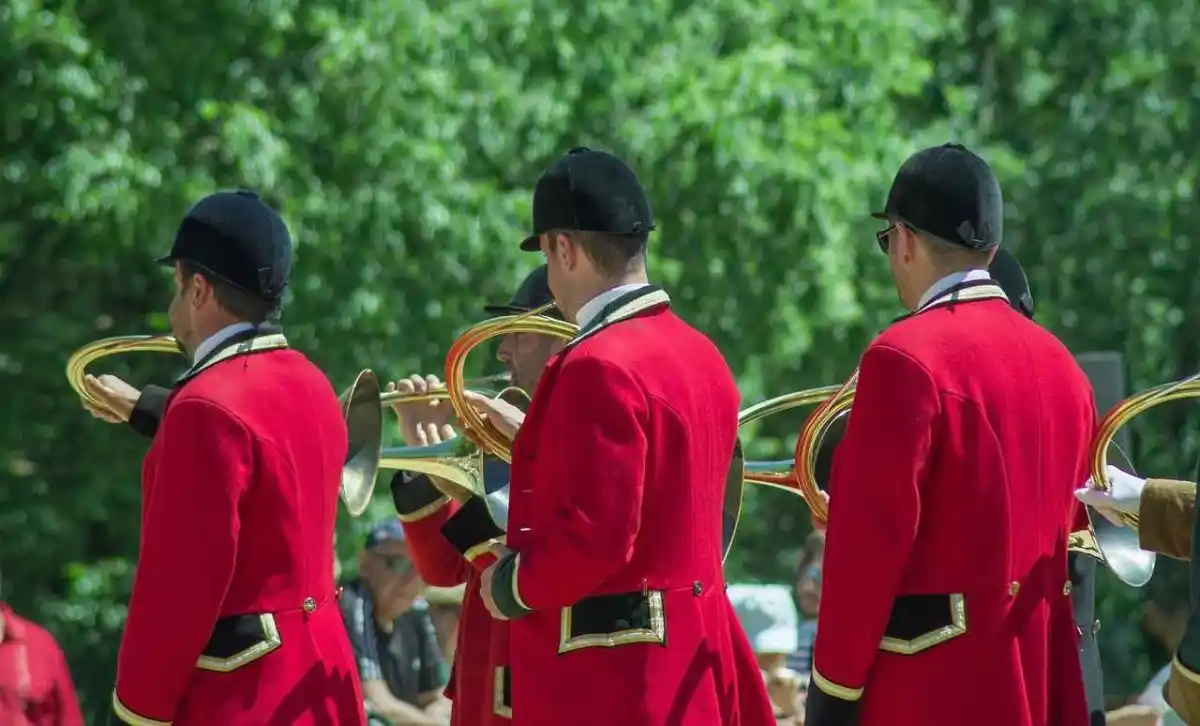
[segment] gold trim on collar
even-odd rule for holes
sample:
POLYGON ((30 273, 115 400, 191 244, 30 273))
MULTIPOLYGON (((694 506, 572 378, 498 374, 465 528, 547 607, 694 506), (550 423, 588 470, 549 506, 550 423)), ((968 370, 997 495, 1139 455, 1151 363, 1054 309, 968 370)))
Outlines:
POLYGON ((132 711, 121 702, 115 690, 114 689, 112 697, 112 704, 113 712, 120 721, 131 726, 171 726, 171 722, 167 721, 160 721, 141 716, 132 711))
POLYGON ((262 640, 231 656, 222 658, 202 655, 198 659, 196 668, 203 670, 222 673, 229 673, 253 662, 278 649, 283 643, 273 614, 265 613, 258 616, 264 635, 262 640))
POLYGON ((838 684, 826 678, 814 666, 811 671, 811 682, 816 685, 819 689, 828 695, 843 701, 853 702, 860 700, 863 695, 864 691, 863 687, 853 688, 838 684))
POLYGON ((446 495, 442 496, 426 505, 412 512, 397 515, 401 522, 408 523, 413 523, 428 517, 435 513, 447 505, 452 501, 450 497, 446 495))
POLYGON ((511 704, 506 702, 504 696, 504 690, 505 682, 511 677, 508 666, 499 666, 494 669, 493 688, 493 714, 511 720, 513 715, 511 704))
POLYGON ((561 609, 560 622, 560 636, 557 653, 562 654, 583 649, 601 647, 610 648, 639 643, 665 644, 666 636, 665 611, 662 591, 650 591, 647 596, 650 624, 650 628, 634 628, 619 630, 608 633, 594 633, 572 636, 573 618, 573 608, 569 606, 561 609))
POLYGON ((189 369, 180 378, 177 384, 182 383, 194 377, 201 372, 219 363, 232 358, 253 353, 279 349, 286 349, 290 346, 285 336, 281 333, 271 333, 273 334, 262 335, 239 342, 230 344, 220 349, 216 353, 199 365, 189 369))
POLYGON ((916 315, 933 308, 956 303, 992 299, 1002 299, 1008 302, 1008 296, 999 285, 993 282, 986 284, 980 284, 956 290, 950 290, 937 296, 912 313, 916 315))
POLYGON ((660 289, 654 289, 634 299, 606 315, 596 323, 579 333, 566 344, 567 348, 616 323, 632 317, 653 307, 670 303, 670 297, 666 292, 660 289))
POLYGON ((901 655, 913 655, 921 652, 960 636, 967 632, 967 620, 964 596, 960 592, 948 595, 951 623, 908 640, 884 636, 878 646, 879 650, 901 655))

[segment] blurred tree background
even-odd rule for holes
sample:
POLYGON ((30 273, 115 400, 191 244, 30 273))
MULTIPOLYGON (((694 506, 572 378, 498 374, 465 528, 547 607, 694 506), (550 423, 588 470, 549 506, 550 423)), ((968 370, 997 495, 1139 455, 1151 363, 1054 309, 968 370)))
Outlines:
MULTIPOLYGON (((189 204, 214 188, 254 187, 282 209, 297 236, 297 267, 285 318, 289 336, 343 387, 364 366, 390 377, 438 369, 454 335, 479 317, 483 300, 502 299, 536 260, 516 250, 528 220, 531 186, 546 162, 574 145, 606 148, 630 160, 651 190, 661 231, 654 240, 652 273, 672 291, 679 311, 717 339, 737 372, 746 401, 845 378, 865 345, 899 310, 866 213, 881 202, 897 164, 918 147, 953 139, 983 150, 1001 175, 1009 202, 1006 239, 1030 272, 1042 320, 1076 350, 1118 350, 1128 355, 1131 390, 1195 371, 1200 343, 1188 301, 1200 298, 1197 191, 1200 138, 1189 132, 1198 120, 1196 0, 1119 6, 1110 0, 807 0, 787 4, 764 0, 508 0, 275 0, 186 3, 175 0, 7 0, 0 7, 0 555, 7 600, 61 637, 90 714, 105 710, 137 541, 141 438, 87 417, 65 383, 62 364, 74 348, 97 337, 164 330, 169 278, 148 262, 169 246, 174 227, 189 204)), ((784 492, 752 491, 730 577, 785 581, 809 523, 802 502, 784 492)), ((1138 632, 1142 595, 1105 576, 1100 604, 1107 685, 1112 694, 1138 692, 1156 667, 1138 632)), ((1148 414, 1134 425, 1134 457, 1143 471, 1189 476, 1199 445, 1195 421, 1183 405, 1148 414)), ((802 411, 756 428, 751 454, 777 459, 789 451, 802 411)), ((136 382, 167 379, 183 361, 133 355, 105 368, 136 382)), ((340 547, 350 556, 363 521, 345 521, 340 547)))

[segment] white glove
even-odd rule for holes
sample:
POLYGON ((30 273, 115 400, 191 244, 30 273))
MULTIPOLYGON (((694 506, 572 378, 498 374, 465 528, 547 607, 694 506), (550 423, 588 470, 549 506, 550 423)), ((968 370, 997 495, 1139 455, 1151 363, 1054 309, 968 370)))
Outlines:
POLYGON ((1112 487, 1109 491, 1098 490, 1094 481, 1090 476, 1083 486, 1075 492, 1077 498, 1082 502, 1094 508, 1113 524, 1124 527, 1120 514, 1138 515, 1141 497, 1147 481, 1110 465, 1106 469, 1107 478, 1112 487))

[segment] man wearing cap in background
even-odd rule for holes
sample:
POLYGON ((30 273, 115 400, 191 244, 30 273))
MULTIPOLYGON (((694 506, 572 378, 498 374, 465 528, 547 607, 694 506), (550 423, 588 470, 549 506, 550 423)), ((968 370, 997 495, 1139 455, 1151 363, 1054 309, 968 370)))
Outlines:
POLYGON ((807 680, 800 673, 787 667, 787 658, 798 648, 799 614, 790 589, 782 584, 729 584, 727 591, 740 623, 746 632, 775 710, 776 723, 782 726, 803 726, 801 685, 807 680))
POLYGON ((168 392, 151 388, 141 394, 116 378, 88 378, 88 387, 107 407, 93 412, 108 420, 125 420, 154 438, 144 463, 141 545, 118 661, 111 722, 136 725, 221 726, 364 724, 363 705, 352 653, 335 601, 332 550, 341 468, 347 454, 347 434, 338 399, 326 377, 273 327, 292 266, 291 238, 280 215, 250 191, 215 193, 196 204, 183 219, 170 254, 159 262, 174 269, 175 294, 168 311, 173 334, 193 364, 168 392))
POLYGON ((1071 484, 1086 477, 1085 453, 1096 423, 1090 382, 1064 345, 1013 308, 986 270, 1001 240, 1002 204, 999 183, 984 160, 959 145, 949 144, 915 153, 897 172, 882 217, 888 224, 876 237, 889 262, 901 301, 912 311, 882 332, 861 357, 854 407, 834 457, 822 597, 806 711, 808 726, 855 724, 862 726, 1085 726, 1088 719, 1067 576, 1067 540, 1075 511, 1071 484))
POLYGON ((725 591, 722 568, 724 492, 735 454, 739 396, 733 376, 716 346, 670 311, 667 293, 648 283, 644 261, 649 232, 655 228, 649 202, 633 170, 611 154, 580 148, 553 162, 537 182, 533 203, 533 233, 520 247, 540 251, 547 257, 549 287, 564 316, 580 325, 580 333, 548 364, 526 417, 513 407, 479 395, 470 400, 502 434, 515 435, 507 549, 496 547, 500 559, 483 574, 482 598, 496 617, 509 618, 513 709, 521 726, 613 726, 725 726, 773 723, 772 712, 763 681, 725 591))
POLYGON ((404 530, 397 519, 390 518, 372 527, 359 556, 357 577, 345 584, 339 604, 356 658, 369 718, 369 726, 400 724, 407 726, 429 726, 450 723, 445 716, 441 691, 446 682, 442 670, 443 662, 426 602, 420 598, 424 585, 410 558, 404 530))
MULTIPOLYGON (((392 481, 393 499, 407 534, 413 560, 424 581, 439 587, 467 584, 457 636, 457 651, 448 696, 454 701, 453 726, 508 725, 511 721, 508 624, 493 618, 480 598, 479 574, 496 560, 488 545, 501 539, 505 525, 509 492, 508 466, 489 457, 485 464, 485 485, 489 501, 475 499, 461 505, 451 501, 428 476, 397 472, 392 481)), ((507 367, 512 383, 532 396, 548 360, 563 347, 562 339, 534 333, 512 333, 501 338, 496 357, 507 367)), ((433 445, 453 436, 453 409, 443 402, 401 404, 396 407, 403 439, 410 446, 433 445)), ((485 306, 485 312, 491 315, 521 314, 551 302, 545 264, 528 274, 508 304, 485 306)), ((389 387, 406 392, 424 392, 440 383, 436 376, 413 375, 389 387)), ((557 309, 546 314, 559 317, 557 309)))
MULTIPOLYGON (((1088 710, 1088 723, 1092 726, 1103 726, 1106 722, 1103 680, 1097 637, 1099 622, 1095 617, 1095 589, 1097 561, 1094 540, 1086 509, 1077 503, 1068 542, 1068 561, 1072 603, 1079 639, 1079 650, 1088 710)), ((1006 294, 1011 305, 1032 321, 1035 313, 1034 302, 1025 271, 1013 254, 1004 249, 997 249, 988 269, 991 276, 1006 294)))

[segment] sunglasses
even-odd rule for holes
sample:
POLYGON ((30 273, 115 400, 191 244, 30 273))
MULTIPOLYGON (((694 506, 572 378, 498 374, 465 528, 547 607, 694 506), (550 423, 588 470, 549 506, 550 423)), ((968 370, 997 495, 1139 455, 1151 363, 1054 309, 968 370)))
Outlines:
POLYGON ((893 223, 884 229, 876 232, 877 243, 882 253, 887 254, 890 247, 890 235, 900 227, 897 223, 893 223))

